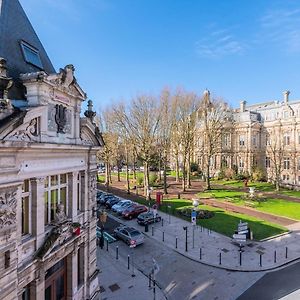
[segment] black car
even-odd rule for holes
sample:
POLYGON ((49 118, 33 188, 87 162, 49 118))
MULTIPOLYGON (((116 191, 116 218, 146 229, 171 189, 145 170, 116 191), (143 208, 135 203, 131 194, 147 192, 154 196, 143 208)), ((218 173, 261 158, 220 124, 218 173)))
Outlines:
POLYGON ((103 205, 110 199, 112 199, 116 197, 112 194, 104 194, 102 195, 101 195, 99 199, 97 199, 98 202, 103 205))
POLYGON ((150 212, 146 212, 139 215, 138 214, 137 220, 138 224, 142 225, 149 224, 161 221, 161 216, 157 215, 159 214, 154 215, 154 214, 151 210, 150 212))
POLYGON ((117 197, 113 197, 115 198, 110 198, 106 201, 105 205, 107 208, 111 208, 114 204, 116 204, 121 201, 121 199, 117 197))

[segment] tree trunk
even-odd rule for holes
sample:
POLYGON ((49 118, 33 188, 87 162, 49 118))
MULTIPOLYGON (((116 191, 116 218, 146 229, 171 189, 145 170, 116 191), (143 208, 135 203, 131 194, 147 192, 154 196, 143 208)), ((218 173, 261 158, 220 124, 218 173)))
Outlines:
POLYGON ((149 166, 147 161, 145 161, 144 164, 144 192, 146 196, 146 200, 151 200, 150 192, 149 179, 149 166))
POLYGON ((209 164, 210 160, 209 158, 206 166, 206 186, 207 190, 210 190, 211 189, 210 180, 210 166, 209 164))
POLYGON ((127 146, 125 152, 126 150, 126 174, 127 190, 127 194, 130 194, 130 185, 129 176, 128 161, 128 153, 127 146))
POLYGON ((120 179, 120 169, 118 164, 117 166, 117 172, 118 182, 122 181, 120 179))
POLYGON ((167 160, 168 159, 164 158, 164 164, 163 168, 164 166, 163 173, 163 179, 164 193, 167 194, 168 194, 167 187, 167 160))
POLYGON ((136 176, 136 164, 135 153, 133 156, 133 179, 136 180, 137 179, 136 176))
POLYGON ((105 183, 107 190, 109 187, 109 164, 110 163, 106 162, 105 167, 105 183))
POLYGON ((187 187, 190 188, 191 186, 191 168, 190 159, 190 155, 188 155, 187 168, 187 187))
POLYGON ((159 174, 158 179, 159 177, 159 181, 160 183, 162 179, 161 176, 161 155, 159 155, 158 170, 159 174))
POLYGON ((179 182, 179 164, 178 153, 176 156, 176 171, 175 169, 176 175, 176 182, 179 182))
POLYGON ((185 192, 186 190, 186 160, 184 157, 183 162, 182 177, 182 192, 185 192))

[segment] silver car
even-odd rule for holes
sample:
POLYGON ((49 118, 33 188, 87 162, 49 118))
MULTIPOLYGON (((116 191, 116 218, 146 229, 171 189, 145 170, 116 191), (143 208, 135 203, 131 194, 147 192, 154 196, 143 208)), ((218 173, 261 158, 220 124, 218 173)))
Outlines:
POLYGON ((122 200, 116 204, 112 206, 112 210, 115 212, 117 212, 121 209, 122 211, 122 209, 127 207, 132 204, 132 201, 130 200, 122 200))
POLYGON ((139 231, 134 228, 125 226, 122 225, 122 226, 117 227, 114 231, 116 237, 122 239, 126 244, 131 245, 139 245, 143 243, 144 243, 144 235, 139 231))

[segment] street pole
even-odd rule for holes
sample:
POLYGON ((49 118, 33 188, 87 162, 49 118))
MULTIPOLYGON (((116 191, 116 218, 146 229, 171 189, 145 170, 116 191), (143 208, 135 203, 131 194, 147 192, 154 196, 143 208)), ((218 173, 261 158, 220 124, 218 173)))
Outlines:
POLYGON ((188 227, 186 226, 183 227, 183 228, 185 231, 185 252, 188 252, 188 229, 187 231, 188 227))

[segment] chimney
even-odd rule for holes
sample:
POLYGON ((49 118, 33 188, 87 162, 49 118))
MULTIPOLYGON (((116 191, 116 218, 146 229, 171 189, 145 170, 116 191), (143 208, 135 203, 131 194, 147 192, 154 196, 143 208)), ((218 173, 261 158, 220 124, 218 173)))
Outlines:
POLYGON ((289 100, 289 97, 290 91, 285 91, 283 92, 284 98, 284 103, 287 104, 289 100))
POLYGON ((240 101, 240 112, 245 112, 246 107, 246 103, 248 103, 244 100, 242 101, 240 101))

